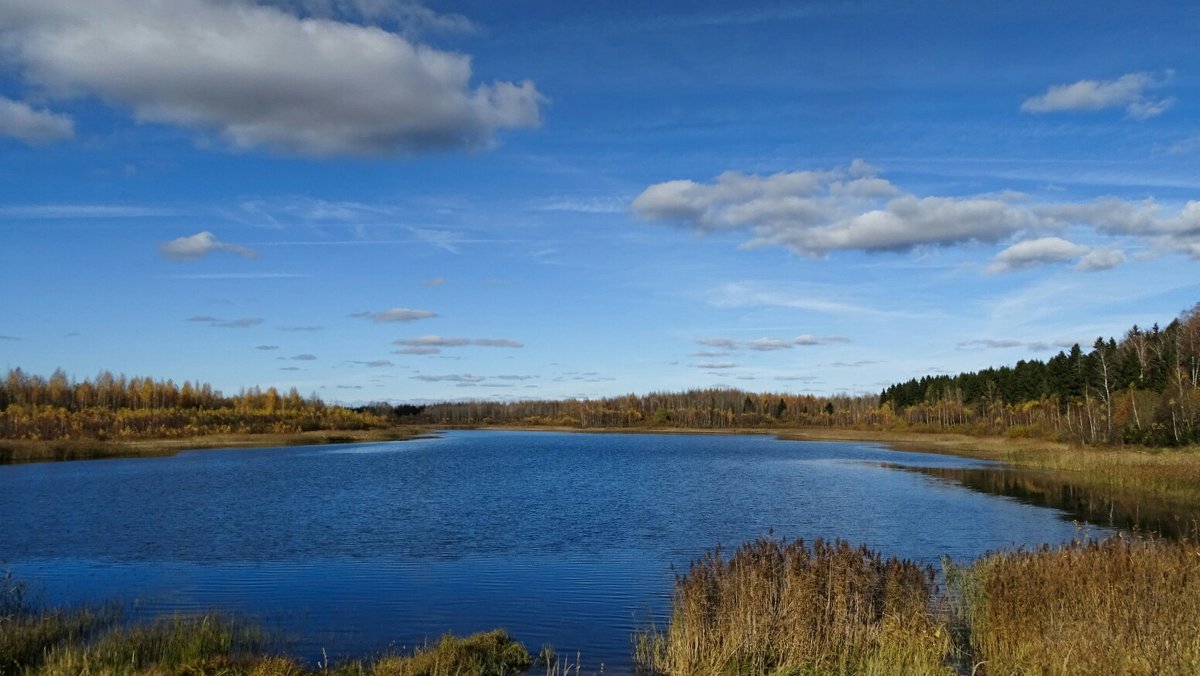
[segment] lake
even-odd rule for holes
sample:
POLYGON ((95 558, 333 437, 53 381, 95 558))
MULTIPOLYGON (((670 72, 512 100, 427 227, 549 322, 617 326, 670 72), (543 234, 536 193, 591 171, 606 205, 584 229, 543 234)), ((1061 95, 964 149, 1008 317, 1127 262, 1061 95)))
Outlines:
POLYGON ((1066 512, 978 491, 945 479, 956 470, 987 468, 987 463, 948 456, 894 451, 869 443, 784 441, 769 436, 576 434, 537 432, 452 431, 424 440, 332 446, 189 452, 167 457, 0 466, 0 562, 52 604, 123 599, 133 618, 176 612, 227 611, 257 619, 280 635, 280 648, 314 664, 322 656, 362 656, 421 644, 446 632, 467 633, 503 626, 534 651, 547 642, 566 655, 581 654, 585 668, 628 673, 634 629, 666 618, 674 575, 715 544, 733 545, 770 533, 779 538, 842 538, 896 556, 936 563, 943 555, 966 561, 994 549, 1066 541, 1080 534, 1066 512))

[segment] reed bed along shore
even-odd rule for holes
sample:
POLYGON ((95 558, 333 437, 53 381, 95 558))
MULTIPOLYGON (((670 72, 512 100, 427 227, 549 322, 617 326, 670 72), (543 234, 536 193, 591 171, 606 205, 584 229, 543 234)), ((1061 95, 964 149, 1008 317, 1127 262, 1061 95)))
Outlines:
POLYGON ((932 572, 908 561, 883 560, 878 554, 843 543, 757 541, 739 548, 727 559, 715 554, 702 558, 677 580, 669 626, 643 633, 637 641, 637 661, 650 673, 669 675, 786 674, 1200 674, 1200 546, 1192 542, 1151 539, 1113 539, 991 554, 967 565, 946 564, 947 590, 937 590, 932 572))
MULTIPOLYGON (((989 554, 971 563, 947 563, 941 579, 930 567, 895 559, 844 542, 755 540, 727 554, 717 549, 698 560, 676 581, 669 624, 645 629, 635 637, 634 659, 641 673, 674 676, 813 674, 1191 674, 1200 673, 1200 543, 1118 536, 1112 539, 989 554)), ((572 665, 545 648, 538 659, 501 629, 461 638, 448 636, 409 653, 331 664, 303 664, 290 657, 272 653, 261 629, 222 616, 174 617, 136 626, 123 624, 116 609, 46 610, 26 603, 21 585, 0 577, 0 675, 137 674, 241 674, 267 676, 338 674, 347 676, 498 675, 518 673, 581 674, 578 656, 572 665)))

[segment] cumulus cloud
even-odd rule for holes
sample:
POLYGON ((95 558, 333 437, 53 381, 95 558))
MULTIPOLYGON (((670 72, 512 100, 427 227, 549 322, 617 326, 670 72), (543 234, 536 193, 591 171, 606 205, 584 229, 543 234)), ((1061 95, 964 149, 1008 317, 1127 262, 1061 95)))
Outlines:
POLYGON ((0 97, 0 136, 9 136, 30 144, 42 144, 69 138, 74 135, 74 124, 72 119, 66 115, 35 109, 26 103, 0 97))
POLYGON ((210 232, 204 231, 194 235, 178 238, 160 245, 159 250, 162 256, 171 260, 183 261, 203 257, 215 251, 222 251, 236 254, 249 258, 257 257, 257 251, 243 246, 221 242, 210 232))
POLYGON ((369 319, 377 323, 406 322, 429 318, 438 317, 437 313, 426 310, 420 310, 405 308, 392 308, 387 310, 379 312, 371 312, 367 311, 352 313, 352 317, 369 319))
POLYGON ((506 339, 476 338, 449 338, 436 335, 428 335, 419 337, 393 340, 393 344, 408 348, 442 348, 451 347, 474 346, 506 348, 522 348, 524 344, 517 341, 506 339))
POLYGON ((1103 270, 1110 269, 1117 266, 1125 260, 1125 254, 1121 249, 1113 248, 1098 248, 1090 251, 1081 258, 1076 268, 1084 271, 1103 270))
POLYGON ((1072 110, 1094 111, 1109 108, 1125 108, 1128 117, 1141 120, 1159 116, 1173 105, 1175 100, 1171 97, 1154 99, 1147 96, 1146 90, 1162 86, 1172 73, 1168 71, 1165 79, 1157 79, 1153 74, 1144 72, 1126 74, 1115 80, 1102 81, 1094 80, 1082 80, 1075 83, 1051 86, 1042 94, 1025 100, 1021 106, 1021 111, 1034 114, 1072 110))
MULTIPOLYGON (((1044 236, 1074 226, 1112 237, 1125 235, 1141 238, 1159 252, 1178 252, 1200 259, 1200 201, 1189 201, 1174 214, 1150 199, 1135 203, 1108 197, 1080 203, 1036 203, 1012 192, 962 197, 923 196, 907 193, 877 175, 871 167, 857 161, 849 167, 827 171, 803 171, 761 176, 727 171, 708 183, 677 179, 649 186, 631 203, 635 213, 646 221, 670 223, 702 233, 722 231, 748 233, 747 247, 782 245, 801 255, 820 257, 835 251, 906 251, 922 247, 997 244, 1014 237, 1044 236)), ((1021 247, 998 261, 998 269, 1012 269, 1029 247, 1021 247)), ((1112 262, 1116 256, 1110 253, 1105 260, 1112 262)))
POLYGON ((988 269, 992 273, 1033 267, 1080 258, 1089 252, 1088 247, 1076 244, 1057 237, 1045 237, 1019 242, 1003 250, 995 257, 994 262, 988 269))
POLYGON ((321 156, 339 154, 405 154, 444 149, 478 149, 491 145, 498 130, 537 127, 544 98, 530 81, 472 84, 471 57, 430 47, 403 31, 393 32, 375 25, 361 25, 295 9, 309 2, 276 2, 274 7, 245 0, 178 0, 150 3, 133 0, 8 0, 0 5, 0 47, 29 83, 54 98, 90 94, 131 109, 138 120, 214 132, 237 148, 266 147, 277 151, 321 156))
POLYGON ((1077 261, 1076 269, 1090 271, 1110 269, 1124 261, 1124 251, 1117 248, 1091 248, 1056 237, 1045 237, 1018 242, 1000 252, 986 271, 993 273, 1030 268, 1061 262, 1077 261))
POLYGON ((834 250, 903 251, 920 246, 999 241, 1019 230, 1036 224, 1035 217, 1000 197, 955 198, 925 197, 902 193, 895 185, 874 175, 874 169, 858 161, 846 169, 781 173, 765 177, 729 171, 707 184, 682 179, 649 186, 632 202, 635 214, 648 221, 672 222, 703 232, 726 231, 750 231, 749 247, 781 245, 803 255, 822 256, 834 250))

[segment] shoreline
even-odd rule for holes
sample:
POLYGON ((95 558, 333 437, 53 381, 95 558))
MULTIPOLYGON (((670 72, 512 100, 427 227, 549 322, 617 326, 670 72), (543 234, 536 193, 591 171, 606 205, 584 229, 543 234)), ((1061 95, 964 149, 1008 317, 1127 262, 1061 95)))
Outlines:
POLYGON ((185 451, 280 447, 389 441, 401 441, 426 437, 436 433, 437 429, 421 426, 366 430, 322 430, 287 434, 265 433, 240 433, 173 438, 145 439, 122 441, 80 440, 0 440, 0 465, 119 458, 144 458, 173 456, 185 451))

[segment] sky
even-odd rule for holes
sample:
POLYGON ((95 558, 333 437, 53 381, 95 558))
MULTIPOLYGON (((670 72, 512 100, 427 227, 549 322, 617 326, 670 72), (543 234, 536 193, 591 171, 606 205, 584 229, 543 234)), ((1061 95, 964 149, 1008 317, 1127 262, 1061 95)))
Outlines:
POLYGON ((209 383, 229 394, 252 386, 290 388, 342 403, 593 397, 706 387, 817 394, 869 394, 908 378, 1049 358, 1063 348, 1175 318, 1200 301, 1200 9, 1192 2, 638 2, 342 0, 3 0, 0 17, 0 366, 48 376, 56 367, 81 380, 102 371, 209 383))

